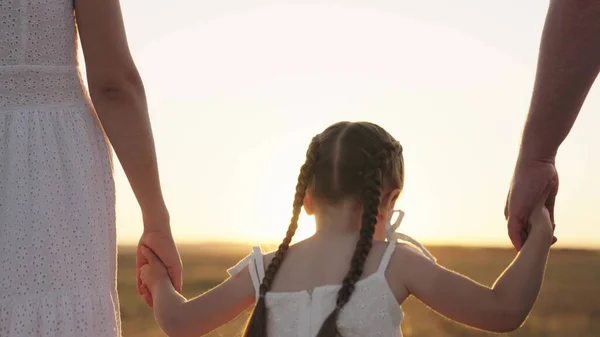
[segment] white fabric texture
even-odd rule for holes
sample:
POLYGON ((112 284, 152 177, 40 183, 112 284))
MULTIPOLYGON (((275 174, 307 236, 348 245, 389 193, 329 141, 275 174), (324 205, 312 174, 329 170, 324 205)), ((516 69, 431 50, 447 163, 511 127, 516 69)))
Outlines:
POLYGON ((0 337, 115 337, 120 335, 120 323, 116 281, 115 195, 109 151, 105 139, 81 82, 76 62, 76 37, 72 0, 0 0, 0 337))
MULTIPOLYGON (((343 308, 340 314, 338 325, 340 333, 345 337, 381 337, 402 337, 401 322, 403 318, 403 313, 386 279, 385 272, 396 246, 396 241, 391 241, 385 251, 377 271, 356 283, 355 289, 349 301, 343 308)), ((325 285, 309 290, 293 292, 268 292, 265 297, 268 313, 267 327, 269 336, 302 337, 315 337, 323 322, 334 309, 338 291, 342 285, 325 285)), ((253 252, 243 259, 236 265, 228 270, 229 275, 235 275, 248 266, 257 296, 264 274, 263 255, 259 247, 254 247, 253 252)), ((403 238, 408 237, 413 244, 417 241, 403 234, 403 238)), ((429 257, 428 253, 422 252, 425 256, 429 257)))

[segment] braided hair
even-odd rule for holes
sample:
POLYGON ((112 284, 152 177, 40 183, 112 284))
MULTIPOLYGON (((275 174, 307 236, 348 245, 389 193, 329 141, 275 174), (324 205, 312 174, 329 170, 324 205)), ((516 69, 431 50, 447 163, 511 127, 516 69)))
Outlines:
POLYGON ((337 296, 336 307, 323 323, 317 337, 334 337, 339 336, 337 325, 340 312, 350 299, 354 291, 356 282, 362 277, 365 262, 371 248, 381 200, 382 190, 386 184, 402 190, 404 177, 402 149, 399 143, 388 133, 376 124, 365 122, 341 122, 333 125, 312 139, 306 154, 306 159, 300 170, 293 205, 292 217, 285 237, 267 268, 259 292, 259 296, 245 332, 244 337, 267 337, 267 311, 265 297, 285 256, 298 225, 298 220, 307 191, 324 202, 334 205, 350 197, 362 202, 363 208, 360 236, 350 263, 350 269, 344 279, 337 296))

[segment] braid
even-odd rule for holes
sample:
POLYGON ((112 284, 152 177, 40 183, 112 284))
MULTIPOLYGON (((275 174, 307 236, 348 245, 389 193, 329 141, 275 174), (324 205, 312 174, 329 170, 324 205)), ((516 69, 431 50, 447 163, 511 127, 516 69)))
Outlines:
POLYGON ((265 276, 259 288, 259 296, 252 315, 248 323, 244 337, 267 337, 267 313, 265 299, 265 295, 270 289, 276 274, 289 248, 289 246, 298 226, 298 222, 307 188, 313 178, 315 164, 318 158, 319 142, 319 136, 315 136, 312 140, 306 154, 306 159, 300 170, 293 203, 293 212, 286 235, 268 266, 265 272, 265 276))
POLYGON ((365 183, 364 191, 362 223, 360 234, 351 262, 350 270, 344 279, 341 289, 339 290, 335 310, 327 317, 316 337, 335 337, 340 335, 337 326, 337 321, 341 310, 348 302, 355 289, 355 285, 363 274, 364 265, 367 257, 372 247, 372 242, 380 206, 382 190, 383 171, 386 162, 399 147, 392 146, 396 144, 385 144, 384 148, 375 156, 370 161, 364 173, 365 183))
POLYGON ((394 156, 402 154, 403 150, 402 146, 401 145, 398 141, 390 141, 392 142, 387 142, 384 144, 384 148, 387 152, 389 157, 386 158, 393 158, 394 156))

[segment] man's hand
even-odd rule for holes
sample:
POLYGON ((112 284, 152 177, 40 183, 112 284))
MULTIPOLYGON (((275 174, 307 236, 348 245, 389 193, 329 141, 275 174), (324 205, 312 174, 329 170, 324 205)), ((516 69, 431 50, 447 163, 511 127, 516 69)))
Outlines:
POLYGON ((153 226, 153 224, 146 224, 155 221, 162 221, 150 218, 144 218, 146 228, 139 241, 137 249, 136 264, 136 273, 138 292, 144 299, 148 305, 152 306, 152 297, 150 292, 140 278, 141 267, 149 263, 148 259, 143 253, 142 247, 146 246, 157 256, 167 269, 171 281, 176 291, 181 293, 182 285, 182 265, 179 254, 168 225, 164 226, 153 226), (152 230, 149 228, 163 228, 160 230, 152 230))
MULTIPOLYGON (((545 194, 548 186, 552 186, 549 194, 544 204, 549 213, 553 225, 554 227, 554 210, 555 198, 558 191, 558 175, 553 161, 548 161, 521 159, 517 163, 504 211, 505 217, 508 221, 508 233, 514 247, 518 250, 520 250, 527 238, 530 228, 529 223, 529 218, 535 206, 535 202, 545 194)), ((555 236, 552 243, 556 242, 555 236)))

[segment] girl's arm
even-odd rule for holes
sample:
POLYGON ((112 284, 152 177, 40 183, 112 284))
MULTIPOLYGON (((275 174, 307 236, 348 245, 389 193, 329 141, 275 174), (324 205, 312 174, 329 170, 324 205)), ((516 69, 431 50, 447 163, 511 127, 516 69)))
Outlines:
POLYGON ((234 275, 219 285, 194 299, 188 300, 175 291, 164 267, 159 259, 147 248, 143 246, 142 251, 149 260, 149 264, 142 267, 141 277, 152 293, 154 316, 160 328, 170 337, 200 336, 206 334, 237 317, 240 313, 254 303, 255 292, 247 265, 241 272, 234 275))
POLYGON ((461 275, 444 268, 432 262, 416 251, 404 245, 399 245, 395 253, 388 273, 388 277, 403 281, 407 291, 439 313, 453 320, 475 328, 495 332, 507 332, 517 329, 525 321, 533 306, 538 295, 542 282, 549 250, 552 240, 552 228, 547 210, 539 211, 532 215, 534 226, 526 243, 511 265, 506 269, 491 288, 479 284, 461 275), (400 266, 411 266, 410 273, 400 266))

